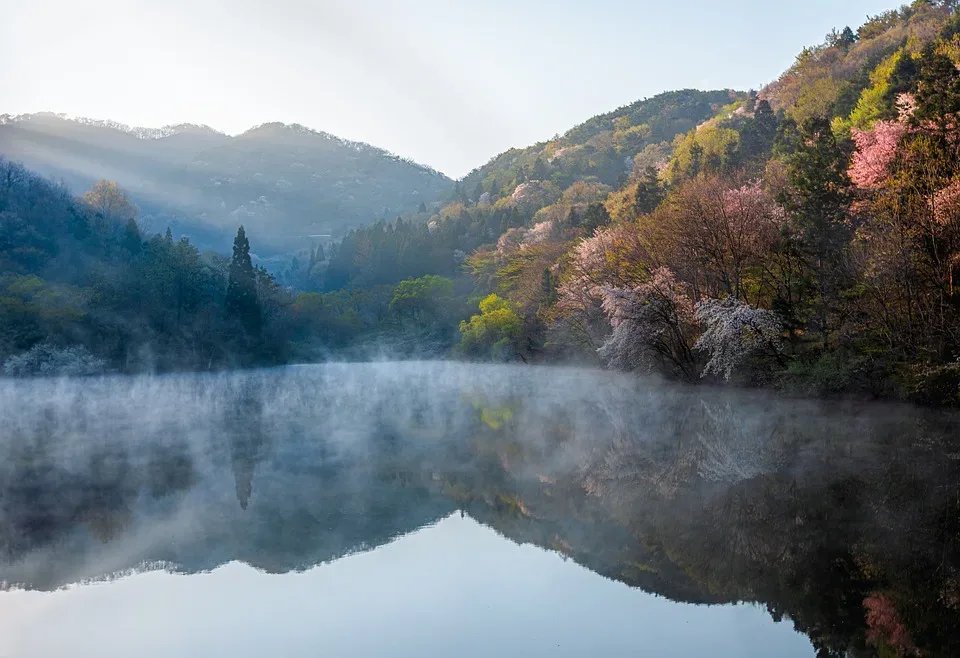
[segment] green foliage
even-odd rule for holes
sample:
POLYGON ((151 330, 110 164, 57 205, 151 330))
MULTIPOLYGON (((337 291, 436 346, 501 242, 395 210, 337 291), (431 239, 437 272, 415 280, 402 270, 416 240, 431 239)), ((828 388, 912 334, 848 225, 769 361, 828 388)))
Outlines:
POLYGON ((469 321, 463 321, 460 325, 461 340, 457 351, 468 357, 507 361, 515 360, 519 354, 516 343, 521 331, 522 322, 508 301, 492 293, 479 303, 480 314, 472 316, 469 321))
MULTIPOLYGON (((48 354, 83 353, 113 369, 127 370, 220 367, 240 363, 281 362, 287 358, 286 295, 265 271, 255 271, 248 262, 242 267, 248 292, 252 281, 254 299, 259 295, 263 309, 257 340, 244 345, 229 340, 234 317, 240 323, 243 295, 236 294, 227 312, 228 262, 214 255, 202 256, 186 238, 174 241, 171 231, 144 241, 135 220, 124 212, 103 214, 90 208, 91 203, 74 200, 62 187, 52 184, 18 165, 0 162, 0 363, 42 344, 48 354)), ((126 196, 111 186, 100 186, 122 199, 126 196)))
POLYGON ((883 61, 870 75, 870 86, 864 89, 855 107, 847 119, 838 118, 834 123, 834 131, 847 129, 851 127, 861 130, 868 130, 876 120, 889 119, 896 117, 895 101, 897 95, 912 88, 910 68, 913 64, 913 58, 906 49, 900 49, 883 61))
MULTIPOLYGON (((613 186, 625 175, 630 173, 630 166, 625 163, 651 147, 662 148, 663 143, 669 144, 675 136, 686 132, 714 115, 718 108, 729 103, 737 94, 727 90, 706 92, 684 90, 665 93, 596 117, 570 130, 560 138, 523 149, 511 149, 470 173, 463 182, 468 188, 481 182, 495 199, 502 194, 509 195, 517 185, 527 180, 551 180, 561 191, 578 181, 593 177, 603 184, 613 186)), ((661 158, 663 154, 656 154, 655 161, 661 158)))
POLYGON ((454 291, 452 279, 433 275, 427 275, 416 279, 410 279, 400 282, 394 290, 389 307, 390 312, 403 316, 423 317, 442 313, 452 303, 454 291))
POLYGON ((588 236, 593 235, 597 229, 601 228, 610 224, 611 218, 605 206, 600 203, 593 203, 586 208, 581 223, 584 234, 588 236))
POLYGON ((259 334, 261 323, 261 314, 258 296, 256 276, 252 263, 249 251, 250 246, 243 227, 240 226, 234 242, 233 255, 230 265, 228 282, 225 301, 225 307, 229 316, 238 321, 239 325, 244 329, 249 337, 254 338, 259 334))
POLYGON ((892 385, 883 363, 867 355, 841 351, 820 353, 811 358, 804 358, 793 360, 779 377, 778 386, 787 393, 810 397, 831 397, 854 394, 883 395, 891 394, 892 385))
POLYGON ((740 134, 735 130, 714 124, 705 125, 689 133, 678 141, 672 161, 667 171, 668 182, 676 184, 705 172, 730 172, 740 164, 739 156, 740 134))

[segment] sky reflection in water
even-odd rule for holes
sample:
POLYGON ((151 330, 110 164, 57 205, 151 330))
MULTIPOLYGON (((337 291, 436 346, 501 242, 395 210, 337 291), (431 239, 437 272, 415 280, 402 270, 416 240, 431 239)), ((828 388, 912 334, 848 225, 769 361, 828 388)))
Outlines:
POLYGON ((773 624, 765 611, 754 606, 708 607, 674 603, 598 576, 556 554, 510 542, 470 519, 455 515, 370 552, 353 555, 303 573, 270 576, 235 562, 205 574, 186 577, 159 572, 144 573, 116 581, 75 587, 53 593, 11 592, 0 595, 0 656, 150 657, 227 655, 257 657, 268 655, 299 656, 612 656, 661 655, 740 657, 777 655, 785 658, 814 655, 809 641, 787 623, 773 624))

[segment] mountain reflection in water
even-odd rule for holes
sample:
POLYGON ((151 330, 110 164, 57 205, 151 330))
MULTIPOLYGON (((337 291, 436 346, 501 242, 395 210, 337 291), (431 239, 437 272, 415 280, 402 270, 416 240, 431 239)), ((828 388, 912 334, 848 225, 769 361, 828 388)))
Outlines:
MULTIPOLYGON (((460 638, 477 655, 513 653, 540 655, 664 655, 960 655, 960 477, 960 435, 956 416, 889 405, 792 401, 753 393, 672 387, 601 372, 434 363, 332 365, 224 375, 0 382, 0 584, 0 650, 28 629, 57 618, 55 640, 95 626, 96 605, 110 607, 103 620, 147 599, 156 610, 174 589, 183 601, 213 599, 194 613, 214 626, 226 624, 246 585, 289 613, 264 615, 259 623, 296 633, 307 600, 327 619, 344 619, 322 635, 334 644, 345 640, 346 610, 370 609, 371 622, 353 621, 354 655, 383 655, 363 632, 375 622, 395 654, 464 652, 461 645, 404 644, 418 625, 383 621, 400 610, 437 615, 446 625, 436 638, 460 638), (38 616, 50 596, 86 614, 38 616), (417 545, 421 571, 390 556, 417 545), (46 594, 35 592, 103 579, 114 582, 46 594), (740 646, 724 644, 723 638, 739 628, 748 641, 740 646), (405 571, 422 574, 397 590, 392 578, 405 571), (268 575, 303 571, 296 583, 268 575), (502 596, 500 615, 478 613, 498 604, 492 593, 502 596), (656 606, 672 606, 675 627, 656 606), (165 574, 214 572, 186 579, 165 574), (323 607, 341 601, 340 617, 323 607), (610 580, 590 575, 556 553, 610 580), (589 577, 592 586, 565 584, 589 577), (698 649, 695 637, 713 637, 698 649)), ((147 655, 133 643, 111 654, 101 643, 89 655, 147 655)), ((165 655, 183 655, 187 644, 178 644, 165 655)), ((352 653, 346 643, 333 653, 352 653)))

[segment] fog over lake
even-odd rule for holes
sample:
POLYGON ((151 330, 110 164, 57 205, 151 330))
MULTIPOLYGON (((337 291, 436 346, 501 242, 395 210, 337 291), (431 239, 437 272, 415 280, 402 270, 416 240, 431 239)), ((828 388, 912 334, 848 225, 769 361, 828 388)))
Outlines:
POLYGON ((323 365, 224 374, 0 381, 0 656, 413 655, 633 656, 638 654, 748 656, 872 655, 884 646, 946 656, 960 649, 957 616, 960 609, 957 418, 890 404, 792 400, 754 392, 687 387, 590 370, 409 362, 323 365))

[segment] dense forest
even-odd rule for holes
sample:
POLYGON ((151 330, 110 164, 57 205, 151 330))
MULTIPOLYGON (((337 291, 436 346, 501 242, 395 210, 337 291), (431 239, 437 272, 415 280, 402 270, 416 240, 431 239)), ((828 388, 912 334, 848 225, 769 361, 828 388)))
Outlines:
POLYGON ((251 264, 246 236, 238 234, 232 260, 199 252, 183 238, 140 235, 134 208, 122 190, 104 181, 78 199, 13 164, 5 164, 0 197, 0 256, 3 260, 0 354, 14 373, 30 350, 83 349, 112 368, 209 368, 348 355, 447 356, 476 359, 587 363, 685 381, 771 386, 796 394, 900 397, 935 404, 960 404, 960 295, 954 280, 960 272, 960 18, 954 1, 920 0, 832 33, 820 45, 805 49, 780 78, 759 91, 671 92, 601 115, 545 143, 504 153, 458 182, 440 209, 423 204, 395 220, 353 230, 336 244, 315 245, 272 274, 251 264))

